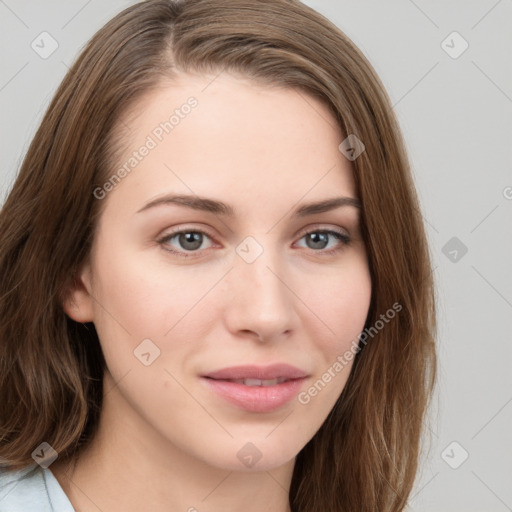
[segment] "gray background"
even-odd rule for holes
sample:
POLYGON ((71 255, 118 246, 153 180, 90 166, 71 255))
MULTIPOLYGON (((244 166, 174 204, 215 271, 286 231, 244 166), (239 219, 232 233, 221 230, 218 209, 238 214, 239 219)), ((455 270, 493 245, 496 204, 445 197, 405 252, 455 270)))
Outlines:
MULTIPOLYGON (((453 1, 400 0, 386 1, 310 0, 305 2, 331 19, 363 50, 384 82, 404 132, 423 209, 434 265, 438 296, 440 377, 428 430, 431 439, 424 456, 423 467, 411 499, 411 511, 476 511, 497 512, 512 510, 512 441, 511 437, 512 409, 511 360, 512 288, 510 266, 512 259, 511 214, 512 206, 511 139, 512 82, 510 61, 512 5, 511 0, 453 1), (469 46, 462 54, 465 40, 469 46)), ((89 37, 117 12, 134 2, 118 0, 61 0, 31 1, 0 0, 0 95, 1 201, 11 186, 21 159, 50 99, 73 60, 89 37), (58 42, 58 49, 44 60, 30 46, 44 30, 58 42)))

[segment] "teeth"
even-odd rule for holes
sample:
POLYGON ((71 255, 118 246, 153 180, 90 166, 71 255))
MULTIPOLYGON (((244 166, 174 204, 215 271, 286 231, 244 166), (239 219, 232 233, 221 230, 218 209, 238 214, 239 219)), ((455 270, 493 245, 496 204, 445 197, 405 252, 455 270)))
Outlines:
POLYGON ((231 381, 239 384, 243 384, 247 386, 274 386, 283 382, 288 379, 282 377, 268 380, 254 379, 249 378, 245 379, 235 379, 231 381))

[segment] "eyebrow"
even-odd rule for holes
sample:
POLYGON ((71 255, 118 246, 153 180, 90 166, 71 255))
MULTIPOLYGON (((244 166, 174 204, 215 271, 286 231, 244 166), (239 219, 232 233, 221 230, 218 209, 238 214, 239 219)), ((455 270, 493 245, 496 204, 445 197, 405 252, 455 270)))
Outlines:
MULTIPOLYGON (((175 204, 196 210, 220 215, 230 217, 234 217, 236 213, 235 209, 231 206, 221 201, 210 198, 193 195, 166 195, 149 202, 136 212, 139 213, 158 206, 164 205, 175 204)), ((355 198, 342 196, 304 204, 299 207, 293 212, 293 216, 302 217, 322 213, 346 206, 361 208, 361 202, 355 198)))

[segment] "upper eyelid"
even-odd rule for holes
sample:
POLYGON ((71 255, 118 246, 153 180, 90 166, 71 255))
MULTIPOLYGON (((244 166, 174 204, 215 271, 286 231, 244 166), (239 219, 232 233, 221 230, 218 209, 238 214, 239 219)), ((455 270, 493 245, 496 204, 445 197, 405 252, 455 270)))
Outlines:
MULTIPOLYGON (((334 231, 341 230, 346 231, 346 234, 350 234, 350 230, 344 227, 338 226, 328 226, 322 223, 318 223, 311 226, 303 228, 297 231, 295 236, 301 235, 302 236, 312 231, 334 231)), ((163 234, 158 237, 160 239, 169 236, 171 236, 185 232, 200 232, 205 234, 214 239, 217 237, 209 232, 208 228, 190 226, 186 226, 174 229, 168 232, 163 234)))

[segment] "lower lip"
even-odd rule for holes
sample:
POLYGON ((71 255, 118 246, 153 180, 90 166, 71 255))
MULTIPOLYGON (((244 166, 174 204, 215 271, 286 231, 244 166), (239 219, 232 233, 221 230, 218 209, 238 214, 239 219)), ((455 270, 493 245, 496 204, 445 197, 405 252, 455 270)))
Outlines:
POLYGON ((253 412, 270 412, 280 408, 297 396, 305 378, 294 379, 271 386, 249 386, 224 380, 217 380, 203 377, 202 380, 216 393, 232 404, 248 411, 253 412))

